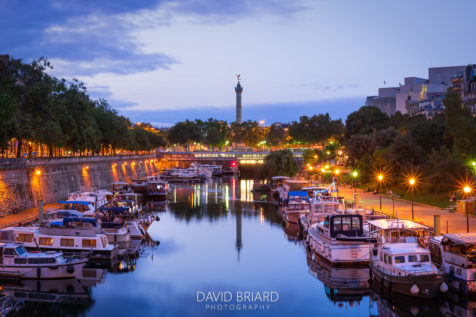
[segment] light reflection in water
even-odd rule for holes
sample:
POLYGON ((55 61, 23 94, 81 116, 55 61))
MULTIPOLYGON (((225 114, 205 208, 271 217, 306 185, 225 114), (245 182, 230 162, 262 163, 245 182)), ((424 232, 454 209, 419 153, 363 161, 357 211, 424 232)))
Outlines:
POLYGON ((253 200, 253 196, 251 191, 253 187, 253 180, 247 179, 242 179, 240 182, 240 191, 241 195, 240 199, 243 201, 251 201, 253 200))

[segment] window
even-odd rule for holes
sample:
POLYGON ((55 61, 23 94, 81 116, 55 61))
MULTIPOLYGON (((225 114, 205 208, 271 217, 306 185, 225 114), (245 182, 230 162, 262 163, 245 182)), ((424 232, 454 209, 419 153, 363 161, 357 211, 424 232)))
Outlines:
POLYGON ((387 263, 387 254, 384 254, 384 263, 387 263))
POLYGON ((352 220, 352 230, 360 230, 361 228, 360 218, 358 217, 353 217, 352 220))
POLYGON ((40 245, 51 246, 52 246, 53 242, 53 238, 40 237, 39 242, 40 245))
POLYGON ((27 259, 25 258, 15 258, 14 261, 15 264, 25 264, 27 263, 27 259))
POLYGON ((19 242, 32 242, 33 238, 33 234, 26 234, 18 233, 16 236, 16 241, 19 242))
POLYGON ((92 239, 83 239, 82 242, 82 247, 95 248, 96 246, 96 240, 92 239))
POLYGON ((418 262, 417 255, 409 255, 408 258, 408 262, 418 262))
POLYGON ((429 262, 430 260, 429 255, 420 255, 420 262, 429 262))
POLYGON ((342 231, 341 221, 341 217, 334 217, 333 221, 334 219, 333 231, 342 231))
POLYGON ((342 220, 342 230, 344 231, 348 231, 352 230, 352 218, 350 217, 343 217, 342 220))
POLYGON ((74 245, 74 239, 70 239, 62 238, 60 242, 61 246, 69 247, 73 247, 74 245))
POLYGON ((11 256, 17 255, 15 254, 17 253, 13 250, 15 249, 7 248, 5 249, 4 250, 4 255, 11 256))
POLYGON ((27 252, 23 246, 18 246, 20 247, 16 247, 15 249, 19 256, 20 254, 20 256, 27 252))
POLYGON ((394 258, 395 264, 398 264, 405 263, 405 257, 403 256, 395 256, 394 258))

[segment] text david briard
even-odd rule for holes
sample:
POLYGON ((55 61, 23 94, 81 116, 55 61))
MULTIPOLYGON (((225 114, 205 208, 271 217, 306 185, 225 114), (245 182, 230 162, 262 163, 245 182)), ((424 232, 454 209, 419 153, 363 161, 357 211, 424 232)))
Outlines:
POLYGON ((202 291, 196 291, 196 297, 197 303, 201 303, 205 304, 204 308, 207 310, 215 310, 219 311, 224 310, 268 310, 270 307, 270 303, 276 303, 279 299, 279 294, 275 291, 237 291, 233 292, 229 291, 210 291, 206 292, 202 291))

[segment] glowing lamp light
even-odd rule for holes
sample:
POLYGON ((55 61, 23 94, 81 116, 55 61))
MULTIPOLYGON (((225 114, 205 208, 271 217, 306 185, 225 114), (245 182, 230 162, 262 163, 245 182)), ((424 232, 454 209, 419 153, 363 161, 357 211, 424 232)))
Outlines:
POLYGON ((41 170, 36 170, 35 173, 35 175, 40 176, 42 174, 41 170))
POLYGON ((232 167, 236 167, 237 165, 237 164, 234 160, 231 164, 232 167))
POLYGON ((383 175, 382 174, 378 174, 377 178, 378 178, 379 181, 382 181, 383 179, 383 175))
POLYGON ((355 179, 358 175, 358 172, 357 171, 353 171, 355 172, 352 172, 352 175, 355 179))
POLYGON ((326 155, 330 155, 330 151, 325 152, 328 154, 326 155))
POLYGON ((325 171, 325 169, 323 168, 321 168, 321 172, 324 173, 325 171))
POLYGON ((410 178, 409 183, 412 187, 415 183, 416 181, 414 178, 410 178))
POLYGON ((476 165, 476 161, 472 161, 471 164, 474 168, 476 165))
POLYGON ((308 167, 309 171, 312 171, 314 169, 312 168, 314 167, 310 166, 308 167))
POLYGON ((325 169, 329 169, 330 166, 329 165, 325 165, 325 169))
POLYGON ((342 155, 343 153, 340 149, 338 152, 338 155, 342 155))
POLYGON ((341 170, 337 169, 333 172, 337 175, 339 175, 340 171, 341 170))
POLYGON ((316 155, 314 155, 314 159, 317 159, 319 157, 316 155))
POLYGON ((469 186, 468 185, 464 186, 463 190, 465 194, 469 194, 472 190, 473 189, 469 186))

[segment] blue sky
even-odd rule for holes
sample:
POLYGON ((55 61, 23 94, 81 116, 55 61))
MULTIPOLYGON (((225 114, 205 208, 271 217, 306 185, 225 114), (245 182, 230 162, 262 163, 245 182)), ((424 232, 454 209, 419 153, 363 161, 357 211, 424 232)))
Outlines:
POLYGON ((215 117, 232 121, 234 117, 234 87, 237 73, 242 75, 244 119, 264 120, 268 122, 296 120, 300 115, 324 112, 342 118, 363 104, 367 95, 374 95, 383 84, 396 85, 406 76, 427 77, 427 67, 475 64, 474 17, 476 2, 469 0, 456 2, 433 0, 412 1, 294 0, 162 0, 105 0, 99 1, 85 0, 53 1, 27 0, 0 0, 0 52, 27 60, 47 56, 56 68, 52 71, 57 77, 77 78, 85 82, 93 96, 106 98, 119 111, 137 121, 148 121, 167 125, 184 119, 215 117))

